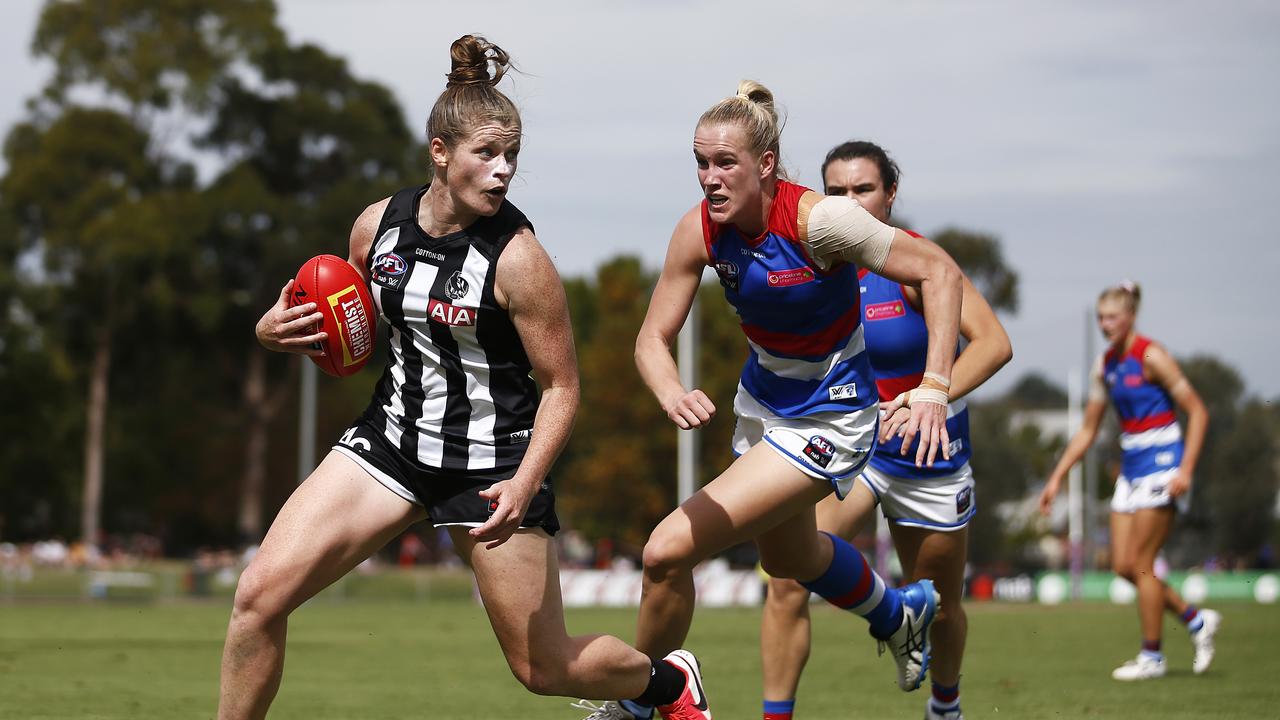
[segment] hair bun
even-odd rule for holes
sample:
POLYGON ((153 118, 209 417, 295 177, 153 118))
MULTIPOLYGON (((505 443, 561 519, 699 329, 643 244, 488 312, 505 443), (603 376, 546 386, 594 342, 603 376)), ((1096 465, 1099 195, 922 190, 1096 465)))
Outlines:
POLYGON ((1140 300, 1141 296, 1141 289, 1139 284, 1132 280, 1126 278, 1119 283, 1118 287, 1132 295, 1135 300, 1140 300))
POLYGON ((452 69, 447 75, 447 87, 474 85, 496 85, 511 64, 508 54, 498 46, 477 35, 464 35, 453 42, 450 49, 452 69), (491 77, 489 70, 490 62, 494 69, 491 77))
POLYGON ((774 104, 774 97, 771 91, 760 83, 753 80, 741 80, 738 86, 736 96, 764 106, 772 112, 774 104))

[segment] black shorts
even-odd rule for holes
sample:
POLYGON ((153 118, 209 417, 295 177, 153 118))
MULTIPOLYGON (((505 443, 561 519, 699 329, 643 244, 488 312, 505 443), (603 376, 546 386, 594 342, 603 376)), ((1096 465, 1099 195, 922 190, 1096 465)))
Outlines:
MULTIPOLYGON (((406 457, 388 441, 384 434, 362 417, 344 433, 333 449, 353 460, 376 480, 401 497, 426 509, 430 520, 436 526, 458 525, 475 526, 483 524, 491 515, 491 501, 477 494, 499 481, 509 479, 515 474, 517 467, 480 471, 448 471, 423 465, 406 457)), ((560 527, 555 511, 555 500, 549 477, 532 499, 520 526, 526 528, 540 527, 553 536, 560 527)))

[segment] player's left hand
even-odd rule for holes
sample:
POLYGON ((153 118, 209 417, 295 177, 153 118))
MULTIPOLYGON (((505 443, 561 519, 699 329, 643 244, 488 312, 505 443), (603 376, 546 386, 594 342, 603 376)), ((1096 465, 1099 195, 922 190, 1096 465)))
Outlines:
POLYGON ((477 541, 486 543, 485 548, 491 550, 505 543, 515 533, 524 517, 534 494, 536 494, 537 486, 531 486, 527 480, 513 477, 496 483, 478 493, 480 497, 488 500, 493 509, 487 521, 480 526, 469 530, 469 535, 477 541))
POLYGON ((881 403, 881 418, 879 442, 882 444, 887 442, 896 435, 900 436, 905 433, 906 426, 910 419, 911 415, 910 409, 896 401, 881 403), (887 409, 890 405, 894 409, 887 409))
POLYGON ((917 467, 932 466, 940 448, 944 459, 950 459, 950 441, 946 426, 947 406, 939 403, 924 401, 910 403, 910 417, 905 430, 901 435, 903 439, 901 452, 904 456, 918 434, 921 441, 917 444, 915 463, 917 467))
POLYGON ((1177 498, 1190 491, 1192 482, 1191 474, 1184 470, 1180 469, 1169 483, 1167 490, 1170 497, 1177 498))

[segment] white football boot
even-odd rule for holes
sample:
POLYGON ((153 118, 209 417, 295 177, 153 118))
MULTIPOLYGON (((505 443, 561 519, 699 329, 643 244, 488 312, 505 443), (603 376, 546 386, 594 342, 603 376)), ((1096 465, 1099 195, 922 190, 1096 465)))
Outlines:
POLYGON ((1153 679, 1163 677, 1166 673, 1166 660, 1162 658, 1157 660, 1140 653, 1135 659, 1126 662, 1112 672, 1112 678, 1119 681, 1135 681, 1153 679))
POLYGON ((1212 662, 1215 652, 1214 638, 1221 624, 1222 618, 1219 612, 1209 609, 1203 609, 1198 612, 1203 623, 1202 627, 1191 635, 1194 648, 1193 668, 1194 674, 1200 674, 1206 671, 1212 662))

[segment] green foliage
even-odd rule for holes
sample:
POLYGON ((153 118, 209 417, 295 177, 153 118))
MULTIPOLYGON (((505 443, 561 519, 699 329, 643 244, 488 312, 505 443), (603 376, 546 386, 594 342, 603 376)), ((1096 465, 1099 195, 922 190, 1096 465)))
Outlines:
POLYGON ((271 0, 58 0, 45 3, 32 44, 34 54, 54 60, 55 75, 44 93, 60 104, 76 87, 94 87, 121 98, 131 109, 169 108, 179 101, 202 108, 212 99, 206 93, 215 82, 234 71, 236 62, 253 57, 268 45, 279 42, 282 36, 275 22, 275 3, 271 0))
POLYGON ((992 235, 955 228, 945 228, 929 237, 949 253, 994 309, 998 311, 1016 312, 1018 307, 1018 277, 1016 271, 1006 264, 998 238, 992 235))

